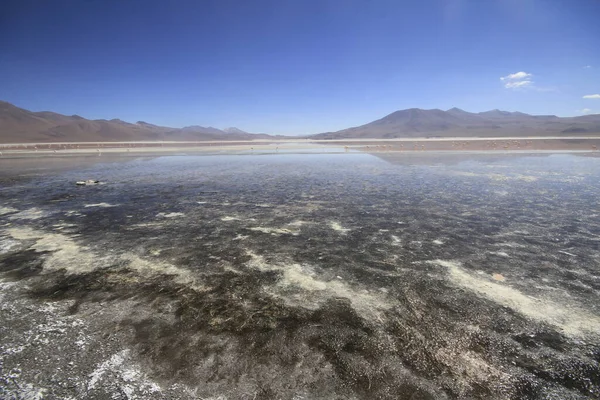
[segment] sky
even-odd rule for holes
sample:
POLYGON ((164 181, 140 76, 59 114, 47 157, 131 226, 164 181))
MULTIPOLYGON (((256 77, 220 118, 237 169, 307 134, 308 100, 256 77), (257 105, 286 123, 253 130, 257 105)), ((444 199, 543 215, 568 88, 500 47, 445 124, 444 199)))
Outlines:
POLYGON ((198 125, 222 128, 234 126, 250 132, 285 134, 307 134, 338 130, 369 122, 404 108, 459 108, 474 112, 494 109, 569 116, 600 112, 600 0, 255 0, 197 0, 193 1, 117 0, 2 0, 0 19, 0 99, 33 111, 46 110, 93 119, 120 119, 131 122, 142 121, 173 127, 198 125))

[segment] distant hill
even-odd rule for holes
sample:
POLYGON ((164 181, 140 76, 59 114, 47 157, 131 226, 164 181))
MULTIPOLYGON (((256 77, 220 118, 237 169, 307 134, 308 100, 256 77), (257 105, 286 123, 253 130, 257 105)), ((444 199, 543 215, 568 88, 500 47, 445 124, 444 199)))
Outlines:
POLYGON ((23 109, 6 102, 0 101, 0 143, 82 142, 139 141, 167 140, 176 141, 231 140, 247 140, 269 138, 274 137, 266 134, 251 134, 236 128, 230 128, 223 130, 211 127, 193 126, 182 128, 163 127, 140 121, 136 123, 129 123, 118 119, 104 120, 89 120, 76 115, 68 116, 47 111, 39 112, 34 112, 23 109))
POLYGON ((552 115, 531 115, 519 112, 512 112, 497 110, 475 113, 468 112, 457 108, 453 108, 445 111, 438 109, 427 110, 415 108, 395 112, 380 119, 367 124, 334 132, 329 132, 310 136, 317 139, 364 138, 400 138, 423 137, 495 137, 518 136, 566 136, 583 135, 600 136, 600 114, 576 117, 562 118, 552 115))
MULTIPOLYGON (((562 118, 552 115, 530 115, 525 113, 496 110, 474 113, 455 108, 444 111, 439 109, 428 110, 412 108, 397 111, 382 118, 367 124, 334 132, 321 133, 309 137, 317 139, 366 138, 459 137, 550 136, 578 136, 583 135, 600 136, 600 114, 566 118, 562 118)), ((77 115, 68 116, 48 111, 34 112, 23 109, 6 102, 0 101, 0 143, 68 142, 152 141, 157 140, 180 141, 231 140, 273 139, 282 137, 263 134, 253 134, 234 127, 223 129, 195 125, 182 128, 174 128, 159 126, 142 121, 130 123, 118 119, 104 120, 89 120, 77 115)))
POLYGON ((235 127, 230 127, 223 130, 227 133, 238 134, 246 134, 249 133, 242 130, 235 127))

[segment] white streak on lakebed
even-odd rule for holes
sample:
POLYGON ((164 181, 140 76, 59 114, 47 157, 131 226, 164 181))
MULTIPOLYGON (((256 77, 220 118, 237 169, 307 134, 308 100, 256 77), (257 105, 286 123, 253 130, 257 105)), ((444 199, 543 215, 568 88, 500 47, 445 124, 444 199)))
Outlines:
POLYGON ((460 262, 439 259, 427 261, 427 263, 447 268, 451 282, 456 285, 472 291, 499 304, 510 308, 534 320, 547 323, 561 329, 566 335, 574 337, 592 335, 598 335, 600 331, 600 316, 594 314, 584 308, 579 304, 575 304, 567 299, 563 299, 559 302, 553 299, 534 298, 525 294, 520 291, 500 282, 473 275, 463 268, 460 262))
POLYGON ((12 207, 6 207, 2 206, 1 208, 0 206, 0 216, 17 212, 20 211, 12 207))
POLYGON ((329 227, 335 231, 341 233, 341 234, 345 234, 351 230, 352 229, 346 228, 344 228, 339 222, 335 221, 330 221, 329 223, 329 227))
POLYGON ((175 212, 167 213, 161 212, 156 215, 156 216, 160 218, 176 218, 183 217, 186 215, 183 213, 179 212, 175 212))
POLYGON ((126 261, 126 267, 139 273, 142 278, 151 275, 168 275, 172 277, 174 282, 188 286, 196 290, 204 290, 203 286, 199 284, 193 273, 186 269, 177 267, 168 263, 156 260, 148 261, 132 253, 114 254, 100 256, 94 252, 92 248, 81 245, 67 235, 56 233, 49 233, 31 228, 20 227, 16 228, 10 228, 5 231, 12 239, 28 244, 30 249, 40 252, 49 252, 44 258, 43 268, 45 272, 62 269, 71 274, 77 274, 88 273, 98 268, 109 266, 119 261, 126 261))
POLYGON ((17 247, 20 243, 14 240, 2 238, 0 238, 0 255, 8 253, 14 248, 17 247))
POLYGON ((29 209, 20 211, 12 214, 7 217, 11 220, 36 220, 44 217, 48 214, 46 212, 38 208, 33 208, 29 209))
POLYGON ((101 208, 107 208, 116 207, 119 205, 108 204, 110 203, 100 202, 102 203, 91 204, 87 204, 83 207, 88 208, 96 207, 101 208))
POLYGON ((284 228, 261 227, 251 227, 250 230, 267 234, 275 235, 284 234, 298 235, 298 232, 294 231, 284 228))
POLYGON ((392 305, 387 297, 379 293, 353 287, 339 278, 328 280, 321 279, 315 272, 313 266, 294 263, 270 263, 262 256, 248 250, 247 253, 251 258, 247 266, 262 271, 276 271, 282 273, 281 278, 275 287, 264 288, 268 293, 281 298, 288 303, 310 309, 316 309, 323 302, 331 298, 344 298, 349 300, 356 311, 362 316, 369 320, 382 320, 379 311, 389 309, 392 305), (295 296, 290 293, 288 289, 299 289, 300 293, 295 296))

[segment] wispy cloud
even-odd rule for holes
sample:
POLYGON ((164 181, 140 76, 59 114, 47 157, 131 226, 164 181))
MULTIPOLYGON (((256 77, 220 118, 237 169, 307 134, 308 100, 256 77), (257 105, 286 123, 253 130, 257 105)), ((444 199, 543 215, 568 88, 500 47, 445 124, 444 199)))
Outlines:
POLYGON ((593 67, 591 65, 587 65, 582 68, 586 69, 590 69, 593 67))
POLYGON ((592 110, 588 108, 583 108, 585 109, 578 110, 576 111, 582 114, 591 114, 593 111, 592 110))
POLYGON ((516 73, 507 75, 507 76, 499 78, 502 80, 517 80, 530 79, 533 75, 529 73, 523 72, 518 72, 516 73))
POLYGON ((504 87, 508 89, 521 89, 531 87, 533 87, 532 74, 521 71, 499 78, 504 83, 504 87))
POLYGON ((600 94, 593 94, 589 95, 585 95, 584 94, 583 99, 600 99, 600 94))
POLYGON ((505 83, 505 88, 512 89, 516 89, 520 88, 529 87, 531 86, 533 82, 531 81, 510 81, 505 83))

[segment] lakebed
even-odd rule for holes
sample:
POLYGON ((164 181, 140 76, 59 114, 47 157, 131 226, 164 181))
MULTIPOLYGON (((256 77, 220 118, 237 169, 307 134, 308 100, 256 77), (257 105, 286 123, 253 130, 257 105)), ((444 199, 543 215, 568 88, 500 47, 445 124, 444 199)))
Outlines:
POLYGON ((288 152, 264 154, 124 157, 0 159, 0 398, 138 398, 291 399, 378 398, 401 399, 487 398, 600 398, 600 158, 596 154, 409 154, 401 152, 344 152, 340 154, 288 152), (98 179, 101 184, 77 187, 75 181, 98 179))

